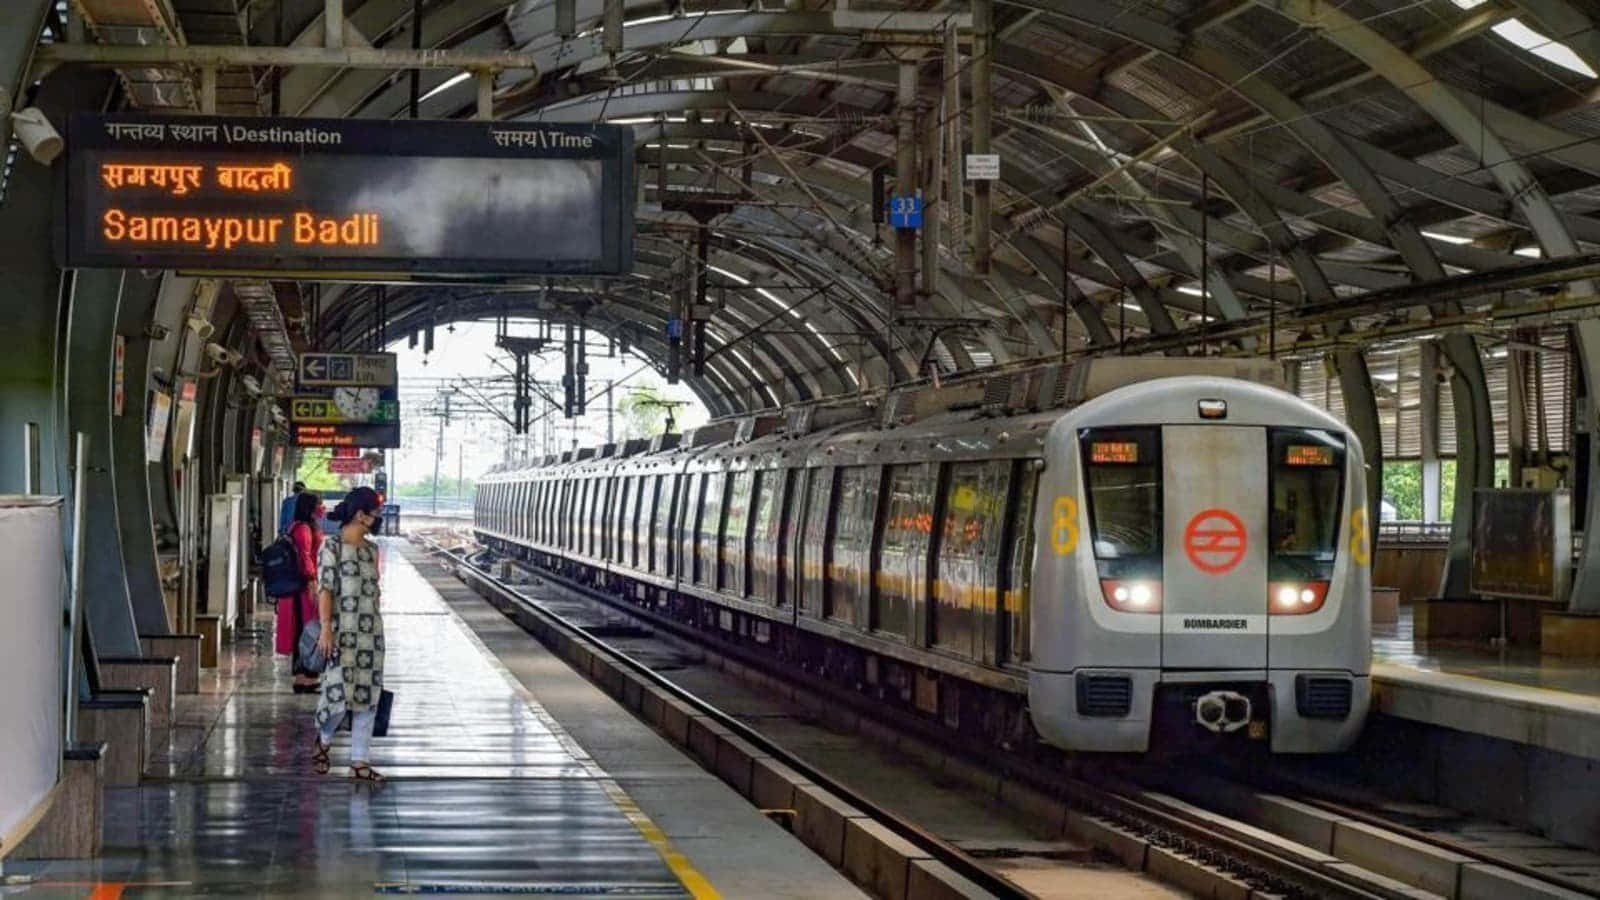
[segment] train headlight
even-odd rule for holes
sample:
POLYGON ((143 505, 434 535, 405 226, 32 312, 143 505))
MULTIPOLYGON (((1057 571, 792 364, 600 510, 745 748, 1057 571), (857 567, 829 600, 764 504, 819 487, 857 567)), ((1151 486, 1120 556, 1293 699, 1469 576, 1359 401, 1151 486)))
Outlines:
POLYGON ((1110 607, 1119 611, 1135 613, 1157 613, 1161 611, 1161 596, 1159 582, 1150 580, 1131 580, 1103 579, 1101 583, 1105 600, 1110 607))
POLYGON ((1329 586, 1327 581, 1312 581, 1310 582, 1276 582, 1269 585, 1270 612, 1275 615, 1301 615, 1315 612, 1321 609, 1325 602, 1329 586))

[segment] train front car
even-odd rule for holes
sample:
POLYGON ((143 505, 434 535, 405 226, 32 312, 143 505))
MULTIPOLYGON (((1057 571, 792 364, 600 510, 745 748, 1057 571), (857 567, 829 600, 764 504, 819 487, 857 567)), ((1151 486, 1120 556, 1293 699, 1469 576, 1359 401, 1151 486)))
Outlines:
POLYGON ((1049 436, 1037 503, 1032 666, 1029 677, 1029 711, 1042 737, 1065 750, 1137 752, 1217 741, 1269 740, 1273 753, 1321 753, 1346 749, 1359 734, 1370 702, 1370 531, 1366 510, 1363 456, 1354 436, 1338 419, 1288 393, 1243 380, 1209 377, 1162 378, 1115 390, 1080 406, 1055 423, 1049 436))

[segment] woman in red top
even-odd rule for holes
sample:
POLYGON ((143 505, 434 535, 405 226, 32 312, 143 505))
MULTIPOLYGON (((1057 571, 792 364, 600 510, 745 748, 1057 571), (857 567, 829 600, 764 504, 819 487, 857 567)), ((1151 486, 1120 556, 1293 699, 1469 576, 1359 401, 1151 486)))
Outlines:
POLYGON ((320 526, 323 503, 316 493, 307 491, 298 495, 288 535, 295 545, 300 566, 307 582, 298 593, 278 598, 276 638, 277 651, 293 657, 294 689, 296 693, 312 693, 319 689, 320 675, 305 670, 299 658, 298 638, 306 623, 318 616, 316 592, 317 576, 317 553, 322 540, 320 526))

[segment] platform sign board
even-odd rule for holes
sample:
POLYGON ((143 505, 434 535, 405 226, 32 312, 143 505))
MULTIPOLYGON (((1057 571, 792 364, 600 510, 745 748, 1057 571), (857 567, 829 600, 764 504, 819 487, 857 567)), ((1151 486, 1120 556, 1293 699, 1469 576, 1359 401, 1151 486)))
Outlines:
POLYGON ((1516 598, 1565 602, 1569 591, 1572 558, 1571 497, 1566 490, 1500 489, 1480 488, 1474 491, 1472 546, 1469 589, 1480 596, 1516 598))
POLYGON ((345 447, 364 448, 398 448, 400 444, 400 424, 341 424, 291 423, 291 444, 300 447, 335 448, 345 447))
POLYGON ((923 198, 918 195, 895 195, 889 199, 889 224, 896 229, 917 229, 922 227, 923 221, 923 198))
POLYGON ((355 386, 392 387, 397 385, 397 370, 396 355, 392 353, 305 353, 298 356, 298 384, 302 387, 325 386, 355 386))
POLYGON ((290 420, 295 422, 399 424, 398 388, 347 387, 304 390, 290 400, 290 420))
POLYGON ((290 119, 78 113, 69 121, 63 223, 57 237, 63 264, 68 267, 135 268, 349 280, 351 272, 437 278, 558 274, 615 275, 631 272, 633 259, 634 139, 627 126, 529 122, 290 119))
POLYGON ((343 458, 332 458, 327 461, 328 471, 333 474, 344 475, 353 475, 366 474, 371 471, 370 461, 364 458, 347 459, 343 458))
POLYGON ((965 177, 967 181, 996 181, 1000 179, 1001 162, 999 154, 966 154, 965 159, 965 177))

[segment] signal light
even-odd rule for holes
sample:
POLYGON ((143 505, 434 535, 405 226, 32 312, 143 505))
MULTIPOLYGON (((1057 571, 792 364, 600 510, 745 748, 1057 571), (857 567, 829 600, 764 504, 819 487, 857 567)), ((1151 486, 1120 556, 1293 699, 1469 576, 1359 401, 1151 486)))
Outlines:
POLYGON ((1329 586, 1327 581, 1310 581, 1308 582, 1273 582, 1269 584, 1269 611, 1275 615, 1302 615, 1316 612, 1321 609, 1325 602, 1329 586))
POLYGON ((1227 404, 1225 400, 1219 399, 1200 399, 1198 403, 1198 413, 1201 419, 1216 420, 1227 419, 1227 404))
POLYGON ((1151 580, 1132 580, 1102 579, 1101 583, 1105 600, 1110 607, 1119 611, 1133 613, 1159 613, 1162 608, 1160 582, 1151 580))

